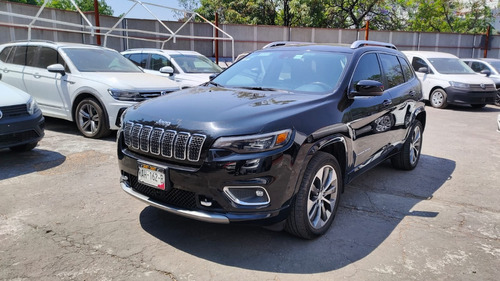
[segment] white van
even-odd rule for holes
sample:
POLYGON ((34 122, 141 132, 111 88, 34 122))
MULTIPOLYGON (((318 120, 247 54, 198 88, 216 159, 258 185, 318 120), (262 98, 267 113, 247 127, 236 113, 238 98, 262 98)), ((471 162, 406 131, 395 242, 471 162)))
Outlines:
POLYGON ((474 72, 470 67, 453 55, 441 52, 413 51, 402 51, 408 58, 422 83, 423 98, 429 101, 432 106, 438 108, 444 108, 449 104, 468 104, 479 109, 487 104, 494 104, 496 95, 496 87, 492 80, 474 72))

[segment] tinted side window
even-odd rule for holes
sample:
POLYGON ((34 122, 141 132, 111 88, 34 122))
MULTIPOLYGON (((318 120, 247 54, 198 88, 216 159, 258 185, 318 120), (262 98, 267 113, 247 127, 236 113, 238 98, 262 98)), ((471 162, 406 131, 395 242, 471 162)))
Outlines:
POLYGON ((398 57, 400 63, 403 70, 405 81, 407 81, 413 78, 415 75, 411 68, 410 67, 408 61, 400 57, 398 57))
POLYGON ((36 54, 39 47, 35 46, 29 46, 27 47, 26 56, 26 65, 29 66, 35 66, 37 58, 36 54))
POLYGON ((376 54, 370 53, 372 54, 367 54, 362 56, 359 61, 354 72, 352 80, 351 89, 354 89, 356 84, 361 80, 374 80, 383 83, 379 63, 376 54))
POLYGON ((165 66, 172 66, 171 62, 165 57, 161 55, 156 54, 152 54, 151 57, 150 65, 150 69, 159 71, 158 70, 161 68, 165 66))
POLYGON ((141 68, 146 68, 147 56, 147 54, 144 54, 141 53, 137 54, 129 54, 127 58, 132 61, 132 62, 138 66, 143 67, 141 68))
POLYGON ((26 64, 26 58, 27 46, 16 46, 14 50, 14 53, 12 57, 12 62, 13 64, 24 65, 26 64))
POLYGON ((12 46, 8 46, 10 47, 5 47, 2 51, 1 53, 0 51, 0 61, 4 62, 8 62, 7 59, 8 61, 9 54, 13 48, 12 46))
POLYGON ((404 77, 403 72, 401 66, 397 57, 393 55, 384 54, 380 54, 380 57, 388 85, 388 89, 396 86, 400 84, 404 83, 404 77))
POLYGON ((412 62, 412 66, 416 72, 418 69, 422 67, 427 67, 428 69, 428 66, 423 59, 417 57, 413 57, 412 62))
POLYGON ((40 47, 38 57, 38 61, 35 67, 46 68, 50 65, 59 63, 63 65, 64 65, 64 62, 58 61, 62 58, 59 58, 58 53, 55 49, 50 48, 46 47, 40 47))
POLYGON ((480 72, 485 69, 486 69, 490 70, 489 69, 485 64, 478 62, 472 62, 470 66, 475 72, 480 72))

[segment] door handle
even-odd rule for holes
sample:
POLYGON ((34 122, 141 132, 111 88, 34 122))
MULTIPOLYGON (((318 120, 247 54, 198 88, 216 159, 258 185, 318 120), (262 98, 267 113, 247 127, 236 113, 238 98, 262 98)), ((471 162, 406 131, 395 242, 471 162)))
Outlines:
POLYGON ((416 91, 413 91, 413 90, 409 92, 410 97, 411 96, 415 96, 416 95, 416 91))
POLYGON ((33 74, 34 78, 39 78, 42 76, 40 75, 41 74, 35 73, 33 74))
POLYGON ((8 73, 9 72, 8 68, 4 68, 3 71, 4 73, 8 73))
POLYGON ((383 104, 384 106, 388 106, 392 105, 392 101, 390 100, 384 100, 383 104))

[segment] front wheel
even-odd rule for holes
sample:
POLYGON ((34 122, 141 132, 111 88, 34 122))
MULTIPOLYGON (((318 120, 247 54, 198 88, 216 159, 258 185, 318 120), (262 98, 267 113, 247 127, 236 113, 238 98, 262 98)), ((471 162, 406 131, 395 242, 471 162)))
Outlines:
POLYGON ((414 169, 417 165, 421 154, 421 149, 423 138, 423 125, 419 120, 415 120, 415 122, 409 135, 400 152, 391 158, 391 162, 393 166, 398 169, 405 170, 410 170, 414 169))
POLYGON ((75 113, 76 124, 79 130, 85 137, 94 138, 100 138, 106 136, 110 133, 109 126, 107 125, 106 118, 104 111, 99 103, 95 99, 91 98, 86 98, 81 101, 76 108, 75 113))
POLYGON ((496 106, 500 106, 500 91, 497 91, 496 97, 495 98, 495 102, 494 102, 496 106))
POLYGON ((286 231, 296 236, 307 239, 312 239, 322 235, 329 229, 334 219, 338 207, 342 183, 342 179, 340 166, 337 160, 330 154, 323 152, 318 152, 311 160, 306 169, 292 209, 285 226, 286 231))
POLYGON ((430 96, 430 105, 436 108, 445 108, 447 105, 447 96, 446 92, 442 89, 440 89, 438 88, 433 91, 430 96))

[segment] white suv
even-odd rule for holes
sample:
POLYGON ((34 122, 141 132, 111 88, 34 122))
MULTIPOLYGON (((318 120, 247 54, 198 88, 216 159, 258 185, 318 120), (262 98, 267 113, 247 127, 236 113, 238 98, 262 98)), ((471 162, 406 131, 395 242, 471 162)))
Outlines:
POLYGON ((82 134, 87 137, 98 138, 105 136, 112 130, 117 130, 120 125, 120 116, 125 109, 139 101, 163 95, 180 89, 179 84, 169 79, 145 73, 115 50, 97 46, 69 43, 57 43, 46 41, 31 41, 4 44, 0 46, 0 72, 3 76, 2 81, 18 88, 32 95, 36 100, 44 115, 74 121, 82 134))
POLYGON ((147 72, 168 77, 182 84, 183 87, 193 87, 209 81, 211 75, 220 73, 222 70, 219 66, 203 55, 194 51, 184 51, 157 49, 149 49, 132 49, 122 52, 123 55, 142 68, 147 72))
POLYGON ((416 51, 402 51, 408 58, 422 83, 423 97, 428 100, 433 107, 440 108, 444 108, 449 104, 469 104, 473 107, 479 108, 483 107, 487 104, 494 104, 496 95, 496 88, 494 82, 490 79, 476 73, 456 56, 446 53, 438 52, 416 51))

